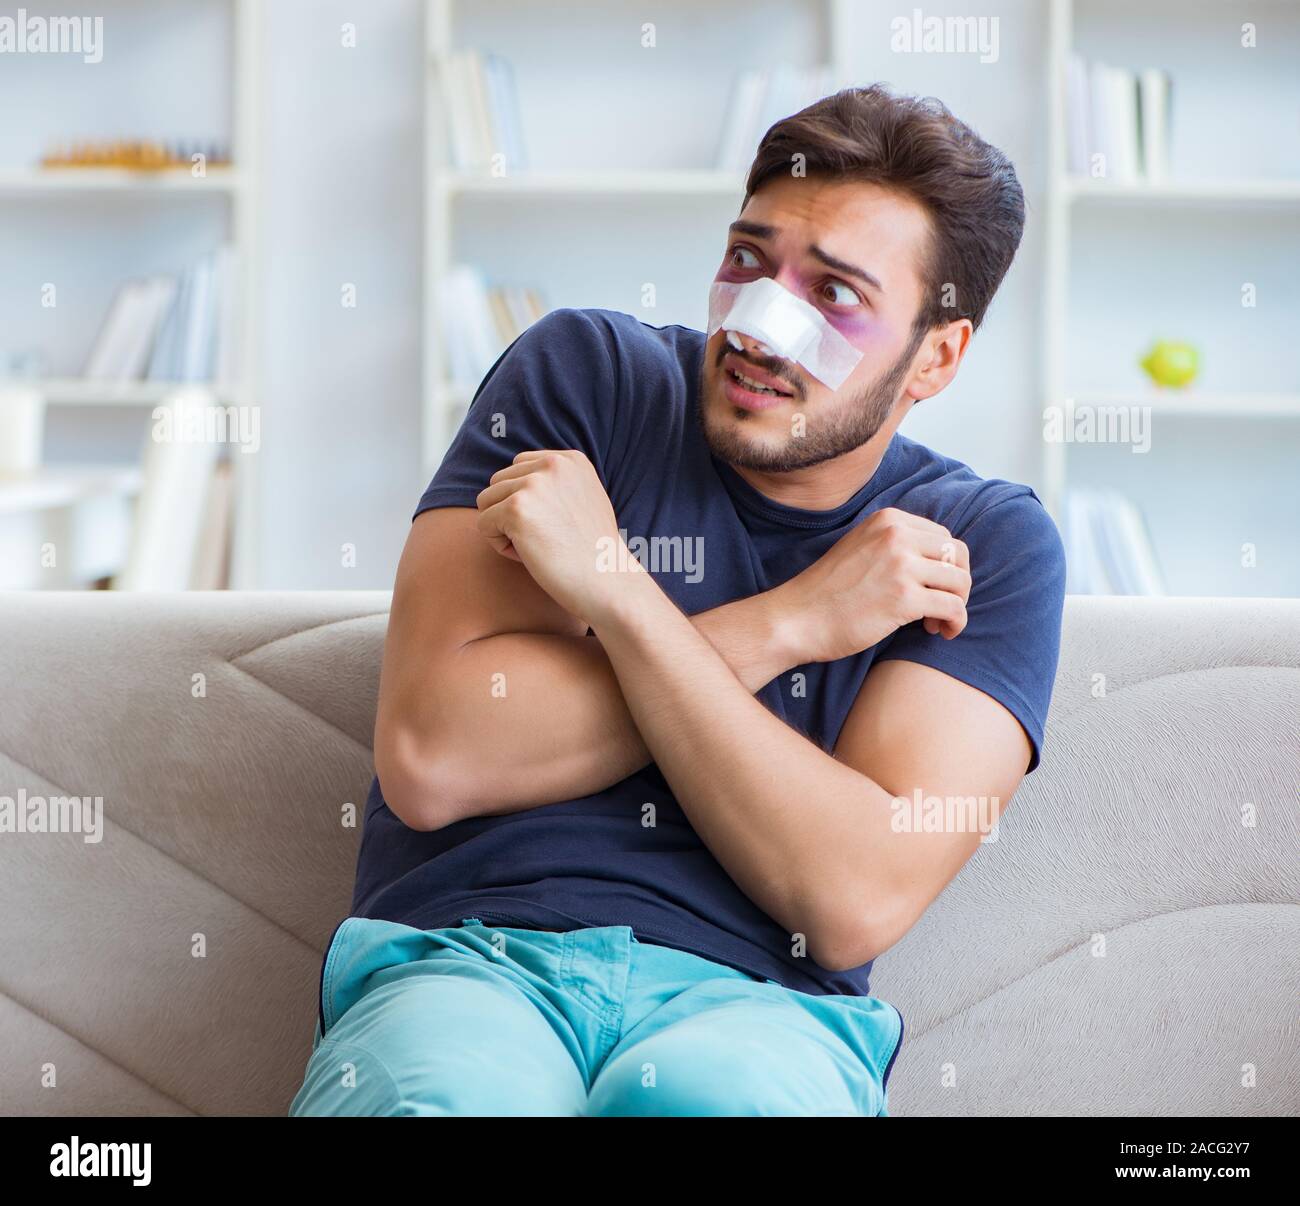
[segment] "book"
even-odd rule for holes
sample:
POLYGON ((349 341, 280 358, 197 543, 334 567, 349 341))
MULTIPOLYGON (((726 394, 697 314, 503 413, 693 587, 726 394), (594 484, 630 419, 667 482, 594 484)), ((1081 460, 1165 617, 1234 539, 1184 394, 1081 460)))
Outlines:
MULTIPOLYGON (((213 468, 221 447, 214 440, 154 439, 151 428, 142 459, 142 483, 137 503, 126 564, 115 583, 120 590, 188 590, 202 533, 213 468)), ((202 422, 202 413, 212 402, 205 390, 180 388, 165 403, 173 412, 173 431, 184 432, 189 424, 202 422)))
POLYGON ((757 141, 755 130, 767 83, 767 72, 760 70, 747 70, 740 73, 733 84, 732 95, 725 118, 716 164, 719 169, 734 172, 741 172, 751 160, 757 141))
POLYGON ((492 118, 487 90, 483 55, 470 50, 466 55, 469 108, 475 151, 471 167, 485 169, 491 166, 492 157, 499 149, 495 143, 492 118))
POLYGON ((440 79, 443 108, 451 165, 459 170, 486 171, 494 167, 494 156, 503 154, 507 173, 526 170, 528 164, 518 95, 512 66, 503 56, 467 49, 454 52, 443 61, 440 79))
POLYGON ((1169 173, 1170 135, 1169 115, 1171 94, 1171 78, 1166 71, 1149 67, 1140 73, 1139 80, 1139 105, 1142 151, 1142 167, 1145 178, 1156 183, 1167 179, 1169 173))
MULTIPOLYGON (((1108 69, 1105 63, 1095 62, 1088 68, 1088 127, 1090 135, 1089 159, 1101 163, 1100 173, 1102 178, 1114 179, 1116 169, 1115 160, 1114 136, 1110 111, 1112 100, 1108 84, 1108 69)), ((1090 166, 1090 176, 1094 172, 1090 166)))
POLYGON ((1067 592, 1077 594, 1164 595, 1165 588, 1148 532, 1140 512, 1132 500, 1117 492, 1076 489, 1067 493, 1063 510, 1063 534, 1067 563, 1067 592))
POLYGON ((739 173, 749 166, 763 135, 778 121, 797 112, 832 91, 835 84, 832 67, 821 65, 804 68, 782 65, 769 70, 744 70, 735 78, 727 111, 724 116, 721 140, 715 164, 719 170, 739 173))
POLYGON ((226 589, 229 584, 230 546, 235 496, 234 485, 234 466, 228 457, 217 461, 211 473, 200 526, 196 541, 189 588, 195 590, 211 590, 226 589))
POLYGON ((187 268, 178 279, 175 297, 161 326, 144 376, 153 381, 173 381, 178 378, 182 332, 189 302, 192 272, 187 268))
POLYGON ((1073 52, 1066 62, 1065 95, 1065 154, 1067 171, 1074 176, 1092 177, 1096 159, 1105 166, 1100 176, 1118 183, 1157 182, 1168 179, 1170 156, 1170 110, 1172 83, 1169 73, 1153 66, 1138 72, 1096 61, 1089 64, 1073 52))
POLYGON ((83 376, 92 380, 126 381, 140 378, 147 369, 155 340, 176 292, 176 281, 166 276, 128 282, 119 289, 83 368, 83 376))
POLYGON ((516 286, 489 287, 481 271, 472 265, 461 264, 452 267, 440 283, 438 291, 441 320, 441 332, 451 383, 463 390, 474 390, 506 348, 545 311, 538 292, 516 286))
POLYGON ((1136 75, 1124 68, 1112 67, 1107 70, 1107 84, 1109 91, 1107 109, 1112 126, 1112 138, 1115 168, 1112 178, 1122 183, 1134 183, 1140 176, 1140 154, 1138 120, 1138 88, 1136 75))
POLYGON ((469 92, 469 81, 463 53, 459 52, 450 56, 443 62, 440 77, 444 113, 451 162, 455 167, 463 169, 472 166, 474 157, 473 135, 468 114, 469 92))
POLYGON ((193 270, 188 309, 184 317, 179 368, 176 380, 186 382, 199 382, 209 380, 211 371, 211 345, 215 308, 213 269, 212 260, 204 258, 193 270))

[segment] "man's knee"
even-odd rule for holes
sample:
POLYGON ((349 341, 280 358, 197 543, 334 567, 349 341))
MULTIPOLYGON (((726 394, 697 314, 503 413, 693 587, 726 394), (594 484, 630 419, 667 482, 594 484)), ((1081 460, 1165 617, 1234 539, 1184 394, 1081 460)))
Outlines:
POLYGON ((411 977, 385 986, 361 999, 334 1024, 309 1061, 304 1083, 291 1108, 291 1114, 395 1114, 446 1115, 576 1114, 585 1100, 585 1083, 574 1059, 533 1002, 511 986, 482 975, 431 975, 411 977))
POLYGON ((849 1067, 818 1042, 799 1035, 793 1042, 772 1026, 738 1026, 728 1033, 722 1028, 691 1026, 689 1022, 676 1024, 617 1054, 598 1073, 590 1095, 587 1113, 626 1116, 708 1116, 873 1115, 879 1112, 869 1069, 849 1067))
POLYGON ((405 1100, 391 1072, 382 1061, 364 1049, 331 1039, 319 1043, 309 1060, 303 1082, 289 1109, 290 1116, 387 1116, 414 1111, 404 1108, 405 1100))

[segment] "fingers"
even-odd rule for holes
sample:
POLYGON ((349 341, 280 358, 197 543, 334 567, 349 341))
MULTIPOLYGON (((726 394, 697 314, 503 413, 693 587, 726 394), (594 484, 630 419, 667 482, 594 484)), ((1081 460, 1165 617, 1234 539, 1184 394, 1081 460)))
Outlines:
MULTIPOLYGON (((491 484, 478 494, 476 504, 480 512, 498 504, 518 491, 524 485, 527 474, 526 473, 499 480, 500 474, 494 476, 491 480, 491 484)), ((502 474, 509 471, 503 469, 502 474)))
POLYGON ((953 563, 968 571, 970 567, 969 548, 964 542, 956 538, 942 525, 927 518, 894 508, 886 508, 871 517, 877 524, 893 528, 903 533, 911 545, 925 557, 953 563))
POLYGON ((527 461, 522 461, 517 458, 513 463, 497 471, 490 477, 489 484, 494 484, 499 482, 523 477, 535 471, 540 465, 537 459, 533 458, 527 461))
POLYGON ((965 603, 969 598, 972 582, 968 546, 935 521, 895 508, 886 508, 871 517, 878 528, 885 528, 887 537, 896 547, 899 541, 918 555, 913 565, 919 584, 924 588, 922 608, 919 614, 926 633, 951 639, 961 633, 966 623, 965 603))
POLYGON ((515 560, 521 560, 513 548, 512 542, 502 526, 505 518, 504 509, 498 504, 484 508, 480 497, 480 510, 476 523, 477 528, 492 548, 500 554, 515 560))
POLYGON ((493 473, 488 485, 476 496, 476 505, 479 511, 477 525, 480 532, 495 551, 512 560, 523 562, 506 531, 506 523, 509 509, 502 505, 522 489, 531 477, 553 463, 560 457, 580 457, 579 453, 562 450, 539 449, 522 451, 516 455, 511 464, 493 473))
POLYGON ((517 465, 540 459, 544 460, 573 453, 574 450, 550 449, 523 450, 514 457, 513 464, 517 465))
POLYGON ((480 509, 493 505, 512 493, 525 479, 555 462, 557 458, 581 456, 580 454, 563 450, 540 449, 522 451, 516 455, 511 464, 495 472, 489 480, 489 485, 479 494, 477 502, 480 509))
POLYGON ((916 546, 925 557, 954 565, 965 571, 970 569, 969 551, 966 544, 952 536, 947 530, 936 524, 924 529, 920 528, 915 530, 916 546))
POLYGON ((964 628, 967 621, 966 603, 957 595, 947 590, 923 589, 920 605, 926 631, 934 635, 942 635, 947 639, 954 639, 964 628))
POLYGON ((950 640, 961 632, 965 624, 965 605, 969 598, 972 582, 970 571, 950 561, 922 558, 918 569, 919 581, 927 590, 927 597, 946 594, 961 604, 961 623, 956 625, 950 617, 936 615, 928 611, 924 613, 923 628, 931 635, 941 635, 950 640))
POLYGON ((923 586, 950 592, 960 597, 963 602, 968 600, 972 583, 971 571, 955 563, 924 556, 917 567, 918 579, 923 586))

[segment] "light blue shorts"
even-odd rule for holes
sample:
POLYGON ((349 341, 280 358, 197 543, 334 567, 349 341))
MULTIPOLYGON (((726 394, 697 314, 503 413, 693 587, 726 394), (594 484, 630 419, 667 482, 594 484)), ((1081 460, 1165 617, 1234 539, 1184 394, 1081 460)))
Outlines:
POLYGON ((349 917, 337 929, 323 964, 319 1017, 303 1084, 290 1106, 290 1115, 582 1115, 661 1116, 746 1115, 887 1116, 887 1077, 902 1039, 903 1019, 894 1007, 874 996, 810 995, 676 949, 638 941, 629 926, 590 927, 564 933, 486 925, 467 917, 460 926, 425 931, 392 922, 349 917))

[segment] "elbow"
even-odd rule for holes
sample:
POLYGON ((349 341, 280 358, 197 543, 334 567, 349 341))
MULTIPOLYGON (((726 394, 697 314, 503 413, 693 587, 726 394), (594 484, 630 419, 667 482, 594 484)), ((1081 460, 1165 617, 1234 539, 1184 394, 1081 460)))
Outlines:
POLYGON ((429 754, 428 747, 408 726, 397 724, 381 724, 376 727, 374 754, 376 773, 385 802, 391 812, 410 829, 427 832, 441 829, 460 817, 457 804, 459 794, 451 769, 429 754))
POLYGON ((894 903, 876 899, 847 909, 838 905, 824 915, 809 936, 808 952, 815 962, 825 970, 838 972, 857 968, 873 961, 895 944, 911 925, 904 920, 904 910, 894 903))

